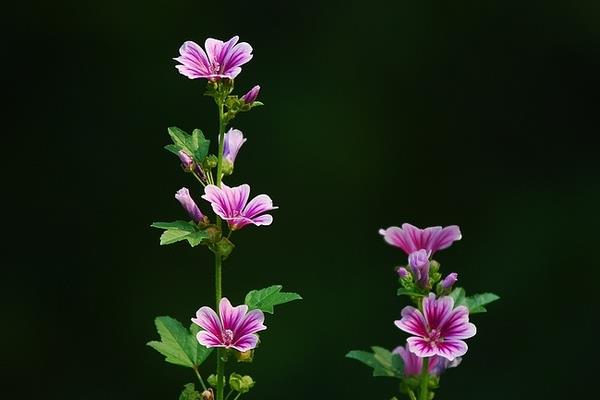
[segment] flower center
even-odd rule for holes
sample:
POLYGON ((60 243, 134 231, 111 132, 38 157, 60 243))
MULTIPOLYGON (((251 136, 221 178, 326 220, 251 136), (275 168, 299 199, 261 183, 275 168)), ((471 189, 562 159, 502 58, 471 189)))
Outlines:
POLYGON ((441 333, 439 330, 435 329, 431 329, 430 333, 429 331, 429 337, 426 339, 433 344, 435 344, 443 341, 443 338, 441 338, 441 333))
POLYGON ((223 340, 225 345, 229 346, 233 342, 234 336, 233 330, 227 329, 225 330, 224 330, 222 334, 223 340))
POLYGON ((212 60, 211 65, 211 69, 214 74, 218 74, 220 73, 220 69, 221 67, 220 63, 215 60, 212 60))

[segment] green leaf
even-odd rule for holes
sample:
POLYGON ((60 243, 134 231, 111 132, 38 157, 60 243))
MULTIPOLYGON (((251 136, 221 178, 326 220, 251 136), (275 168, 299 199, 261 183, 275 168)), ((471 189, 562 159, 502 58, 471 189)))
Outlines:
POLYGON ((476 294, 472 296, 466 296, 466 293, 464 289, 460 287, 457 287, 449 294, 454 298, 455 306, 465 305, 469 310, 470 314, 473 314, 487 312, 487 310, 484 306, 499 299, 500 297, 492 293, 488 293, 476 294))
POLYGON ((476 294, 472 296, 466 298, 466 305, 469 309, 470 314, 473 314, 487 312, 487 310, 484 306, 501 298, 495 294, 491 293, 483 293, 481 294, 476 294))
POLYGON ((156 228, 169 230, 168 229, 184 230, 182 231, 194 232, 198 228, 191 222, 178 220, 171 222, 155 222, 150 226, 156 228))
POLYGON ((169 145, 164 146, 164 147, 166 150, 178 156, 179 156, 179 152, 181 149, 182 148, 178 146, 173 144, 171 144, 169 145))
POLYGON ((192 134, 191 138, 189 142, 189 148, 192 152, 192 154, 195 158, 198 163, 201 163, 207 155, 209 150, 210 141, 205 138, 201 130, 195 129, 192 134))
POLYGON ((403 363, 401 357, 398 355, 393 354, 388 350, 381 347, 374 346, 372 347, 373 353, 362 351, 351 351, 345 355, 346 357, 360 361, 373 369, 373 377, 382 376, 384 377, 403 378, 403 363))
POLYGON ((162 341, 151 341, 146 344, 153 348, 165 356, 165 361, 177 365, 193 368, 198 367, 210 354, 212 349, 208 349, 198 343, 194 331, 187 330, 179 321, 167 316, 164 316, 155 318, 155 325, 162 341))
POLYGON ((170 229, 163 232, 160 238, 160 245, 166 245, 178 242, 178 241, 185 240, 192 232, 176 229, 170 229))
POLYGON ((181 393, 179 397, 179 400, 201 400, 201 394, 195 389, 195 385, 193 383, 189 383, 185 385, 184 384, 184 389, 181 393))
POLYGON ((194 247, 201 243, 203 240, 208 239, 209 235, 208 234, 205 230, 199 230, 195 232, 194 232, 184 238, 189 242, 189 244, 193 247, 194 247))
POLYGON ((175 154, 182 150, 192 157, 193 157, 197 164, 201 164, 204 159, 207 155, 209 150, 210 140, 207 140, 200 129, 195 129, 190 135, 181 129, 176 127, 169 127, 168 132, 174 144, 165 146, 167 150, 175 154))
POLYGON ((274 312, 274 306, 301 299, 303 298, 299 294, 291 292, 280 292, 283 286, 279 285, 275 285, 259 290, 253 290, 248 293, 245 298, 245 304, 251 309, 258 309, 273 314, 274 312))
POLYGON ((187 144, 188 140, 187 138, 189 135, 184 131, 177 127, 169 127, 168 132, 174 144, 182 149, 183 149, 187 148, 187 144))
POLYGON ((400 288, 397 290, 397 294, 398 296, 403 295, 420 297, 424 297, 424 295, 416 292, 415 291, 404 288, 400 288))

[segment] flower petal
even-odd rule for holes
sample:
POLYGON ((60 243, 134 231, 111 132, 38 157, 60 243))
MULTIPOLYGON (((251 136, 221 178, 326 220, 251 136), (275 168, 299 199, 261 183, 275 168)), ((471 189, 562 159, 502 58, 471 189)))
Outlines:
POLYGON ((450 317, 454 304, 453 298, 449 296, 444 296, 437 299, 434 293, 430 293, 429 296, 423 299, 423 305, 424 315, 430 329, 439 329, 446 319, 450 317))
POLYGON ((422 359, 417 356, 409 351, 408 345, 405 346, 400 346, 393 350, 392 354, 398 354, 402 358, 404 365, 404 374, 407 376, 415 376, 421 374, 422 364, 422 359))
POLYGON ((220 57, 222 50, 224 46, 224 42, 220 40, 212 38, 207 38, 205 41, 205 47, 207 56, 211 63, 214 62, 220 63, 220 57))
POLYGON ((236 187, 229 187, 223 184, 222 190, 225 196, 232 214, 230 214, 231 216, 240 214, 246 205, 249 197, 250 191, 250 187, 247 183, 236 187))
MULTIPOLYGON (((248 43, 243 42, 236 45, 231 48, 224 49, 222 55, 222 59, 223 73, 233 75, 232 78, 235 78, 239 72, 237 72, 238 68, 241 71, 239 67, 243 65, 252 59, 253 55, 252 54, 253 49, 248 43)), ((237 41, 237 35, 236 38, 236 43, 237 41)))
POLYGON ((447 339, 466 339, 472 337, 476 334, 476 329, 475 325, 469 322, 469 310, 464 306, 458 306, 452 311, 448 317, 439 327, 441 336, 447 339))
POLYGON ((211 333, 217 337, 221 337, 222 326, 219 318, 215 312, 210 307, 204 306, 199 309, 196 314, 196 318, 191 318, 192 322, 198 325, 203 329, 211 333))
POLYGON ((431 342, 419 337, 408 337, 407 340, 408 346, 410 351, 419 357, 430 357, 436 354, 436 348, 432 347, 431 342))
POLYGON ((407 255, 416 251, 420 248, 416 248, 412 240, 408 234, 403 229, 393 226, 386 229, 380 229, 379 233, 383 236, 385 241, 389 244, 402 249, 407 255))
POLYGON ((460 357, 467 353, 468 347, 464 341, 460 340, 451 339, 437 344, 437 348, 436 353, 440 356, 445 358, 450 361, 453 361, 456 357, 460 357))
POLYGON ((199 45, 192 41, 187 41, 180 47, 179 52, 181 56, 174 59, 182 64, 177 66, 177 69, 184 75, 188 76, 188 78, 193 79, 196 77, 204 77, 208 74, 210 74, 210 62, 205 52, 199 45))
POLYGON ((206 200, 210 202, 213 210, 216 214, 222 218, 228 218, 230 210, 228 202, 224 195, 223 191, 218 187, 214 185, 207 185, 205 188, 205 194, 201 197, 206 200))
POLYGON ((238 338, 264 330, 268 328, 263 324, 264 320, 264 313, 260 310, 252 310, 246 314, 245 318, 239 323, 234 332, 234 341, 237 342, 238 338))
POLYGON ((411 306, 405 306, 401 313, 402 319, 394 322, 397 327, 404 331, 418 336, 425 337, 428 335, 428 332, 425 319, 422 313, 417 309, 411 306))
POLYGON ((212 333, 208 331, 200 331, 196 336, 198 342, 204 346, 209 348, 214 347, 225 347, 221 340, 212 333))
POLYGON ((430 250, 434 252, 450 247, 454 241, 459 241, 462 237, 460 229, 457 225, 452 225, 443 228, 435 233, 431 238, 428 244, 430 250))
POLYGON ((239 324, 243 321, 248 309, 248 305, 241 305, 233 307, 230 302, 226 297, 223 297, 220 302, 219 307, 219 313, 222 324, 223 330, 229 329, 234 332, 237 328, 239 324))
POLYGON ((257 346, 258 342, 258 336, 254 334, 249 334, 241 337, 233 343, 230 347, 231 347, 241 352, 244 352, 253 349, 257 346))
POLYGON ((258 215, 271 210, 277 209, 279 207, 273 206, 273 201, 267 194, 262 194, 255 197, 248 203, 244 209, 242 214, 246 217, 251 219, 258 215))

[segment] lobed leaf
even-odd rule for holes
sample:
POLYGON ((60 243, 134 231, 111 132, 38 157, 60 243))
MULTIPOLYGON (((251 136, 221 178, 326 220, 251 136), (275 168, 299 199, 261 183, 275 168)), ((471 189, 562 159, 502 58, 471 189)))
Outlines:
POLYGON ((200 393, 195 389, 195 385, 193 383, 189 383, 185 385, 184 384, 184 389, 181 393, 179 397, 179 400, 201 400, 202 398, 200 393))
POLYGON ((376 346, 372 346, 373 353, 358 350, 352 351, 346 354, 346 357, 357 360, 372 368, 373 368, 373 376, 391 377, 401 379, 403 376, 403 362, 401 357, 397 354, 393 354, 388 350, 384 348, 376 346))
POLYGON ((500 297, 492 293, 488 293, 476 294, 472 296, 466 296, 466 293, 464 289, 460 287, 456 287, 449 295, 453 298, 455 302, 455 306, 465 305, 469 309, 469 313, 472 314, 487 312, 487 310, 484 306, 499 299, 500 297))
POLYGON ((291 292, 280 292, 283 286, 279 285, 275 285, 259 290, 253 290, 248 293, 245 298, 245 304, 248 305, 249 309, 258 309, 269 313, 274 314, 274 306, 301 299, 303 298, 299 294, 291 292))

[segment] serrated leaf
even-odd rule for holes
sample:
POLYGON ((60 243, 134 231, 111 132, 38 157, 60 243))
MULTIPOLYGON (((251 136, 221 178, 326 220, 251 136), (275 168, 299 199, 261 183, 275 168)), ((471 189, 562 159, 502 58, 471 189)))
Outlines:
POLYGON ((189 243, 192 247, 194 247, 201 243, 204 240, 208 238, 208 233, 204 230, 198 230, 185 237, 185 238, 189 243))
POLYGON ((455 306, 462 305, 464 305, 465 301, 465 291, 464 289, 460 287, 455 287, 449 295, 450 296, 454 299, 454 302, 455 306))
POLYGON ((403 378, 403 363, 401 357, 392 353, 388 350, 381 347, 374 346, 372 347, 373 353, 362 351, 352 351, 346 354, 346 357, 360 361, 373 369, 373 377, 382 376, 384 377, 403 378))
POLYGON ((185 385, 184 384, 184 388, 179 397, 179 400, 201 400, 201 394, 195 389, 195 385, 193 383, 189 383, 185 385))
POLYGON ((178 242, 178 241, 185 240, 192 232, 176 229, 170 229, 163 232, 160 238, 160 245, 166 245, 178 242))
POLYGON ((301 299, 303 298, 299 294, 291 292, 280 292, 283 286, 279 285, 275 285, 259 290, 253 290, 246 295, 245 300, 245 304, 251 309, 258 309, 273 314, 274 312, 274 306, 301 299))
POLYGON ((195 128, 189 141, 189 150, 191 150, 193 155, 197 162, 197 163, 201 163, 207 155, 209 150, 210 140, 206 139, 204 135, 201 130, 195 128))
POLYGON ((151 341, 146 344, 153 348, 165 356, 165 361, 177 365, 193 368, 198 367, 210 354, 212 350, 200 345, 196 338, 197 330, 196 332, 186 329, 179 321, 167 316, 164 316, 155 318, 155 325, 162 341, 151 341))
POLYGON ((182 150, 193 158, 197 164, 201 164, 204 159, 207 155, 209 150, 210 140, 206 139, 200 129, 195 129, 191 135, 179 128, 175 127, 169 127, 168 132, 174 144, 165 146, 165 149, 175 154, 182 150))
POLYGON ((183 149, 183 148, 187 148, 187 144, 188 140, 187 137, 189 136, 186 132, 181 129, 177 127, 169 127, 168 132, 174 144, 178 146, 183 149))
POLYGON ((484 306, 501 298, 495 294, 491 293, 483 293, 481 294, 476 294, 472 296, 466 297, 466 305, 469 309, 470 314, 473 314, 487 312, 487 310, 484 306))

